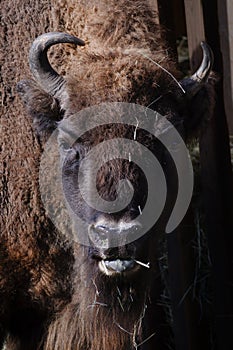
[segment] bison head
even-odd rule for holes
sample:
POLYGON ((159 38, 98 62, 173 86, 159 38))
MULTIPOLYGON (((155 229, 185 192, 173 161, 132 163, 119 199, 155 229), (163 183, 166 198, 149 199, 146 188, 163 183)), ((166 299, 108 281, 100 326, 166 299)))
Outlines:
MULTIPOLYGON (((34 127, 41 140, 46 139, 56 130, 62 174, 62 187, 66 203, 72 213, 71 231, 78 234, 74 248, 77 265, 83 272, 76 277, 79 288, 84 288, 89 297, 85 304, 79 293, 76 302, 86 312, 90 305, 104 305, 118 311, 111 311, 114 319, 118 317, 117 323, 133 332, 134 322, 125 323, 125 317, 119 317, 120 312, 133 311, 135 319, 139 319, 145 304, 156 269, 156 261, 159 237, 164 232, 177 198, 178 182, 174 160, 158 136, 170 132, 165 120, 169 120, 169 125, 175 126, 184 141, 197 130, 201 121, 208 119, 211 103, 210 85, 208 79, 212 64, 212 54, 207 45, 203 43, 203 60, 197 72, 179 82, 167 70, 156 64, 156 52, 149 60, 143 56, 138 57, 137 65, 130 65, 125 56, 133 53, 129 51, 122 53, 103 50, 101 60, 94 62, 91 53, 81 53, 86 60, 84 67, 88 71, 91 66, 103 64, 100 76, 96 72, 98 79, 81 74, 85 82, 62 77, 51 67, 47 57, 47 51, 53 45, 60 43, 84 44, 81 40, 65 33, 49 33, 41 36, 34 41, 30 51, 30 67, 35 80, 22 81, 18 85, 18 89, 33 119, 34 127), (141 213, 146 205, 150 191, 147 177, 139 164, 131 159, 134 155, 139 159, 146 157, 140 146, 131 149, 133 140, 150 151, 161 166, 167 186, 167 196, 164 200, 164 207, 156 221, 145 230, 147 223, 140 220, 141 213), (106 153, 119 154, 119 148, 124 148, 124 144, 114 143, 115 139, 126 139, 132 141, 127 147, 127 156, 109 158, 106 153), (124 77, 125 85, 115 86, 118 72, 114 69, 121 64, 127 65, 128 75, 124 77), (148 114, 163 116, 151 126, 151 131, 143 127, 143 118, 147 119, 148 114), (113 210, 109 211, 92 204, 93 192, 97 193, 99 202, 110 203, 113 210), (88 120, 86 113, 97 122, 80 134, 78 128, 88 120), (122 122, 129 110, 138 124, 122 122), (105 144, 110 146, 100 147, 83 167, 83 161, 98 145, 105 144), (129 194, 131 199, 124 205, 114 209, 118 199, 122 198, 121 205, 129 194), (80 228, 74 221, 78 217, 85 221, 85 228, 80 228), (145 108, 137 107, 136 103, 151 107, 146 116, 145 108), (108 69, 108 80, 103 74, 104 63, 108 69), (85 187, 85 197, 80 188, 80 180, 85 187), (115 102, 109 107, 108 103, 101 106, 100 102, 115 102), (89 279, 82 283, 81 278, 88 275, 89 279), (130 102, 130 110, 125 109, 126 102, 130 102), (98 92, 90 91, 95 84, 98 92), (101 164, 97 170, 95 164, 101 164), (87 108, 82 112, 83 106, 87 108)), ((152 196, 155 215, 163 193, 158 182, 158 174, 151 174, 150 185, 154 183, 155 190, 152 196)), ((151 168, 150 160, 144 160, 149 172, 151 168)), ((76 76, 80 75, 78 66, 76 76)), ((153 207, 149 215, 153 216, 153 207)))

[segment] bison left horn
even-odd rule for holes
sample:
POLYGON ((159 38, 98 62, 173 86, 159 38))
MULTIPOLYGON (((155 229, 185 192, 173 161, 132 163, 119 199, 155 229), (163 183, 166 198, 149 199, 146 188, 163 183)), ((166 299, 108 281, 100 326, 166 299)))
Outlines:
POLYGON ((193 96, 198 92, 202 85, 202 84, 206 82, 211 71, 213 64, 214 59, 213 58, 213 54, 211 49, 206 42, 201 42, 201 45, 203 54, 203 58, 200 66, 197 70, 191 77, 183 79, 181 82, 181 84, 184 89, 188 95, 192 97, 193 96))
POLYGON ((69 43, 81 46, 84 46, 85 44, 82 40, 66 33, 58 32, 52 32, 50 33, 46 33, 36 38, 32 45, 30 49, 29 55, 29 59, 30 69, 35 79, 40 86, 48 93, 54 96, 58 93, 64 84, 64 78, 57 73, 51 66, 48 59, 47 54, 48 49, 52 46, 61 43, 69 43))

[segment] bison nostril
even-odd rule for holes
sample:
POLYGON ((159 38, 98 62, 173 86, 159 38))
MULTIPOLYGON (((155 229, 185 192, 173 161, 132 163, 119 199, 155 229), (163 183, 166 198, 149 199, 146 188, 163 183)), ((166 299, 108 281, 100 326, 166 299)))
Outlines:
POLYGON ((130 241, 133 241, 132 237, 136 232, 136 235, 141 228, 141 226, 139 223, 131 222, 122 222, 118 223, 112 223, 111 225, 101 224, 90 225, 88 234, 89 234, 90 243, 94 246, 98 248, 106 250, 112 247, 122 246, 128 244, 128 239, 130 236, 130 241))
POLYGON ((91 225, 89 228, 89 233, 88 231, 90 242, 96 247, 102 249, 108 249, 109 247, 109 235, 107 227, 101 225, 99 226, 91 225))

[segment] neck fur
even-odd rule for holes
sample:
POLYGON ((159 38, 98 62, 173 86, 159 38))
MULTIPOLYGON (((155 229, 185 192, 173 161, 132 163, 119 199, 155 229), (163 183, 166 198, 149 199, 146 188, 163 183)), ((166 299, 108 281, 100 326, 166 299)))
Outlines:
POLYGON ((125 350, 136 349, 142 338, 142 323, 146 309, 146 302, 149 288, 145 288, 146 283, 144 274, 140 274, 133 278, 116 278, 105 276, 97 268, 85 263, 75 269, 77 278, 74 289, 72 302, 67 306, 49 328, 47 341, 45 350, 101 350, 125 350))

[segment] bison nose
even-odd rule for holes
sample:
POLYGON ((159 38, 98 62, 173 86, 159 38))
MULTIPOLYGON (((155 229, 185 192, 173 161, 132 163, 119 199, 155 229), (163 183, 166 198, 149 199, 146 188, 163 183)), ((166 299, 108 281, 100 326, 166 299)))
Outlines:
POLYGON ((107 225, 106 223, 97 224, 89 226, 89 230, 88 234, 89 234, 90 243, 95 247, 102 250, 106 250, 113 247, 117 247, 125 245, 128 243, 133 241, 134 234, 138 232, 141 228, 140 224, 136 222, 121 222, 119 223, 115 223, 107 225))

